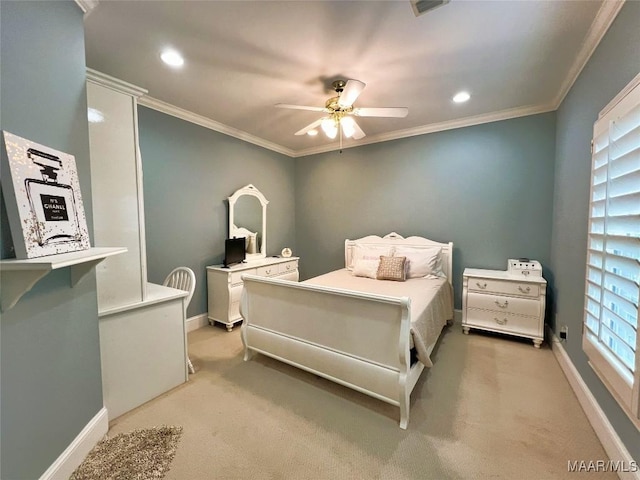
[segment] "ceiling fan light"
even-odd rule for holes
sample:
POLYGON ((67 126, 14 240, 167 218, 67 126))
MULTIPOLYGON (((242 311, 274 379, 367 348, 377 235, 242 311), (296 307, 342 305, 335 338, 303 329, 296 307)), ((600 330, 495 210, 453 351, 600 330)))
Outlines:
POLYGON ((345 137, 350 138, 354 135, 355 131, 354 121, 352 117, 346 117, 342 118, 340 123, 345 137))
POLYGON ((332 118, 327 117, 323 119, 321 123, 321 127, 324 132, 329 138, 333 139, 337 136, 338 129, 335 122, 332 118))
POLYGON ((319 133, 318 132, 316 129, 312 129, 307 132, 307 135, 311 136, 315 136, 319 133))

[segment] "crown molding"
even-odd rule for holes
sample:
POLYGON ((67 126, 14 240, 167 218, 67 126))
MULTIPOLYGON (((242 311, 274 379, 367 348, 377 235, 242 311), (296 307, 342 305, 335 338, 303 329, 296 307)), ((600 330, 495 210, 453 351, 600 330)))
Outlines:
POLYGON ((87 81, 95 83, 112 89, 132 96, 138 98, 138 99, 148 93, 148 90, 142 88, 108 75, 89 68, 87 68, 87 81))
MULTIPOLYGON (((348 141, 347 145, 343 144, 342 149, 357 147, 369 144, 378 143, 431 133, 455 129, 521 117, 531 115, 550 112, 557 108, 553 105, 549 104, 547 105, 538 105, 514 108, 500 111, 437 123, 427 125, 419 127, 402 130, 366 137, 362 140, 358 141, 348 141)), ((340 150, 339 144, 333 143, 332 144, 305 149, 296 151, 294 156, 299 157, 339 150, 340 150)))
POLYGON ((580 51, 576 57, 554 101, 555 109, 559 108, 560 105, 584 68, 621 9, 626 0, 604 0, 590 27, 581 47, 580 51))
POLYGON ((99 0, 75 0, 75 2, 83 12, 87 16, 93 9, 97 7, 99 0))
POLYGON ((244 141, 285 155, 291 157, 295 157, 295 151, 285 147, 250 134, 241 130, 230 127, 207 117, 202 116, 151 97, 146 96, 138 99, 138 104, 204 127, 244 141))

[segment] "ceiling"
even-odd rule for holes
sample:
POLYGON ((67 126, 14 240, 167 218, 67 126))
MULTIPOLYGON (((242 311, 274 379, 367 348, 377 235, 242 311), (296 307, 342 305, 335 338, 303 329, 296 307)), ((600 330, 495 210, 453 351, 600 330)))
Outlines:
POLYGON ((167 112, 293 157, 337 149, 338 143, 321 134, 314 137, 293 134, 324 114, 318 112, 273 108, 278 102, 322 107, 332 94, 331 81, 338 79, 359 79, 367 85, 355 103, 355 107, 410 107, 407 118, 357 118, 358 123, 367 135, 361 140, 344 140, 347 147, 541 112, 555 110, 620 8, 621 2, 583 1, 454 1, 416 17, 409 1, 116 1, 91 1, 95 6, 85 16, 87 67, 149 90, 139 103, 167 112), (160 51, 169 46, 181 52, 186 61, 181 69, 173 69, 160 62, 160 51), (452 95, 466 89, 472 98, 462 105, 451 102, 452 95))

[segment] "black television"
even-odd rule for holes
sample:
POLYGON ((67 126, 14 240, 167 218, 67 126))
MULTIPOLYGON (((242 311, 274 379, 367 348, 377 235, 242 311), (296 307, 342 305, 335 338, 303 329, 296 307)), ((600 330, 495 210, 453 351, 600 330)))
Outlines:
POLYGON ((225 249, 224 266, 227 267, 243 262, 245 259, 245 237, 233 237, 235 238, 225 239, 225 249))

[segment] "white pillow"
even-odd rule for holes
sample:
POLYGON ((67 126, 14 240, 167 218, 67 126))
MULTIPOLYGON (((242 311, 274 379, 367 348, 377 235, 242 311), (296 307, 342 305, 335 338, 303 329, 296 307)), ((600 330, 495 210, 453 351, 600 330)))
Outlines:
POLYGON ((361 259, 354 263, 352 273, 354 276, 371 278, 376 279, 377 277, 377 273, 380 263, 380 259, 377 260, 361 259))
POLYGON ((446 276, 442 270, 441 259, 441 247, 428 247, 424 248, 396 246, 393 256, 405 256, 409 263, 408 278, 419 278, 431 276, 445 277, 446 276))
POLYGON ((354 265, 360 260, 376 260, 379 262, 381 256, 390 256, 392 253, 392 247, 385 245, 369 245, 355 244, 352 251, 352 255, 351 264, 346 267, 350 270, 353 270, 354 265))

